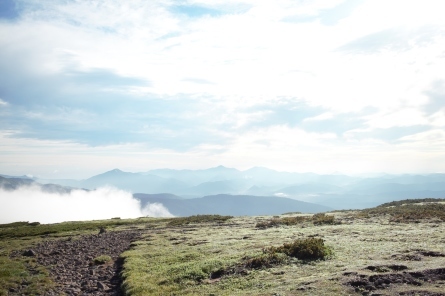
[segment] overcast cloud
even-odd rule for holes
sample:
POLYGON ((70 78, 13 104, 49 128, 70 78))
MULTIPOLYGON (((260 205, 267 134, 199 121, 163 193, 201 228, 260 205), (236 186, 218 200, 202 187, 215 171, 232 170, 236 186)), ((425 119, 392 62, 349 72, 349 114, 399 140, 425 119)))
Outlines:
POLYGON ((117 1, 112 0, 72 1, 2 0, 0 6, 0 173, 15 175, 32 174, 50 178, 83 178, 117 167, 127 171, 145 171, 156 168, 203 168, 222 165, 244 169, 254 166, 264 166, 279 170, 298 171, 359 173, 364 172, 420 173, 445 171, 445 23, 440 0, 408 1, 395 0, 275 1, 117 1))

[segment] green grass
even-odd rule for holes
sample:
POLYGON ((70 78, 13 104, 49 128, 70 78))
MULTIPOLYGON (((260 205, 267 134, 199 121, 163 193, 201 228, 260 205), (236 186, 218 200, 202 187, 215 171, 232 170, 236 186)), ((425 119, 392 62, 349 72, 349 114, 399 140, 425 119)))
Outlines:
POLYGON ((49 279, 47 269, 38 265, 36 262, 35 258, 23 257, 15 258, 11 258, 10 254, 13 250, 22 249, 29 247, 37 241, 30 239, 32 240, 0 240, 0 295, 9 295, 10 289, 18 289, 22 283, 27 283, 26 287, 22 292, 26 295, 33 295, 42 294, 42 292, 54 286, 54 283, 49 279), (29 271, 33 269, 33 273, 29 271))

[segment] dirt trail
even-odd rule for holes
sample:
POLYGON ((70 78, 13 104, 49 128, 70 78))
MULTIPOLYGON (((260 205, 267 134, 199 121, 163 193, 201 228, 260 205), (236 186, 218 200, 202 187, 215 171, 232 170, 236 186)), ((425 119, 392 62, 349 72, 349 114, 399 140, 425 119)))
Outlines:
MULTIPOLYGON (((119 257, 121 253, 129 248, 131 242, 140 237, 141 231, 130 230, 132 231, 125 231, 107 232, 95 235, 85 235, 77 238, 52 241, 44 241, 26 252, 18 255, 35 256, 38 263, 46 267, 50 272, 51 279, 57 284, 55 288, 44 295, 114 295, 112 296, 122 295, 120 290, 121 280, 119 275, 122 263, 119 257), (94 264, 93 259, 102 255, 109 255, 113 260, 104 264, 94 264)), ((19 293, 11 295, 21 295, 20 291, 16 291, 19 293)))

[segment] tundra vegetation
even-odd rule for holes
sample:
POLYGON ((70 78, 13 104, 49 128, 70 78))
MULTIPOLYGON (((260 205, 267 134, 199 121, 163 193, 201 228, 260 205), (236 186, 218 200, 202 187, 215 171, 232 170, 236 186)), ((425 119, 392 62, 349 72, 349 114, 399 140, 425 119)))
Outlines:
MULTIPOLYGON (((35 257, 11 256, 14 252, 28 250, 38 243, 47 240, 75 239, 81 235, 96 233, 102 226, 107 232, 134 229, 140 230, 142 234, 120 257, 123 263, 122 278, 122 288, 125 295, 373 295, 445 295, 445 247, 444 200, 430 199, 399 201, 364 210, 338 211, 314 215, 298 213, 289 213, 278 216, 237 217, 210 215, 179 218, 162 218, 116 219, 82 222, 69 222, 47 225, 24 222, 0 225, 0 295, 15 295, 13 291, 19 290, 22 295, 42 295, 57 284, 57 280, 51 277, 49 272, 50 266, 40 266, 35 257)), ((109 260, 106 254, 102 254, 105 262, 109 260)))

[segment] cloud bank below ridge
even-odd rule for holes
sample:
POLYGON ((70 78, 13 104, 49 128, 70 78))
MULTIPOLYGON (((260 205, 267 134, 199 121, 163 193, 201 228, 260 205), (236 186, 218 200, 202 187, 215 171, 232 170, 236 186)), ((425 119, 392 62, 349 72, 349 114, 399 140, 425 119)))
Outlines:
POLYGON ((68 194, 50 193, 42 191, 37 186, 26 186, 13 191, 7 191, 0 188, 0 223, 9 223, 19 221, 37 221, 41 223, 57 223, 67 221, 75 221, 90 220, 109 219, 114 217, 127 218, 135 218, 144 216, 165 217, 170 217, 174 216, 161 204, 157 203, 148 204, 142 208, 139 200, 135 199, 131 193, 121 190, 109 187, 104 187, 91 191, 86 191, 77 189, 72 191, 68 194))

